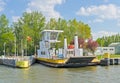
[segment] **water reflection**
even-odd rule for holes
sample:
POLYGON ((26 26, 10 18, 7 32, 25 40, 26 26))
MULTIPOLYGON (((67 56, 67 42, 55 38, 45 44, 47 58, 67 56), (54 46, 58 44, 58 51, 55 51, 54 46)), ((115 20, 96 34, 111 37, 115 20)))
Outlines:
POLYGON ((75 73, 79 72, 83 72, 86 71, 84 72, 89 71, 94 71, 92 72, 96 71, 97 67, 95 66, 89 66, 87 67, 74 68, 71 68, 65 69, 71 72, 75 72, 75 73))
POLYGON ((118 83, 120 82, 119 75, 120 71, 119 68, 120 70, 120 65, 116 66, 100 67, 102 66, 92 66, 77 68, 52 68, 40 65, 41 64, 36 64, 27 69, 19 69, 13 68, 2 66, 0 66, 0 83, 118 83))

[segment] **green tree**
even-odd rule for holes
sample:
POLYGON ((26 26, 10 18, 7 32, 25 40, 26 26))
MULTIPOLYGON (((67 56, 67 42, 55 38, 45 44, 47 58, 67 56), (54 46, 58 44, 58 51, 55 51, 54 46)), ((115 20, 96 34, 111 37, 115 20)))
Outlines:
POLYGON ((0 47, 1 51, 0 49, 0 54, 3 54, 4 46, 5 42, 6 44, 6 53, 10 55, 12 55, 10 54, 14 52, 13 48, 14 50, 14 46, 13 43, 14 45, 13 41, 14 43, 14 38, 13 29, 7 25, 9 25, 9 24, 8 20, 4 14, 0 16, 0 47))
MULTIPOLYGON (((91 38, 91 30, 89 26, 87 25, 89 24, 84 24, 84 23, 80 21, 80 22, 75 19, 66 21, 65 19, 58 18, 60 19, 56 20, 53 18, 51 19, 50 20, 47 24, 46 27, 46 29, 52 29, 63 30, 64 31, 61 35, 60 33, 60 37, 59 40, 63 41, 65 36, 66 38, 67 36, 68 45, 71 41, 72 40, 73 40, 75 34, 76 34, 81 38, 87 39, 91 38)), ((57 46, 63 47, 63 42, 59 43, 61 44, 57 44, 57 46)))
POLYGON ((26 50, 27 53, 30 54, 36 53, 36 49, 37 49, 36 47, 38 46, 40 39, 40 33, 44 28, 45 22, 45 18, 42 14, 38 12, 34 12, 30 13, 25 12, 25 14, 24 12, 22 16, 18 21, 18 22, 13 24, 13 26, 15 29, 15 31, 17 39, 18 47, 20 48, 22 42, 23 44, 23 49, 26 50), (27 39, 28 36, 31 37, 32 41, 31 39, 31 42, 28 42, 27 39))
POLYGON ((103 36, 102 38, 98 38, 97 41, 99 45, 99 46, 103 46, 106 47, 110 45, 112 43, 120 42, 120 35, 118 34, 110 36, 103 36))

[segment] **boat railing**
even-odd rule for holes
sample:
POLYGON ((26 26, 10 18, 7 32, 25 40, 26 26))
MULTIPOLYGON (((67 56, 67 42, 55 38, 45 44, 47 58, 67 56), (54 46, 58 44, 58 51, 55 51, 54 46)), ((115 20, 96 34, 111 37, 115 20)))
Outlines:
POLYGON ((63 56, 64 52, 63 50, 65 49, 61 49, 57 50, 55 52, 51 51, 49 52, 54 52, 50 54, 53 55, 51 57, 52 59, 65 58, 74 57, 78 57, 76 56, 75 55, 75 50, 73 49, 66 49, 65 57, 64 54, 63 56))
POLYGON ((74 57, 75 56, 75 52, 74 49, 67 49, 67 52, 66 57, 74 57))

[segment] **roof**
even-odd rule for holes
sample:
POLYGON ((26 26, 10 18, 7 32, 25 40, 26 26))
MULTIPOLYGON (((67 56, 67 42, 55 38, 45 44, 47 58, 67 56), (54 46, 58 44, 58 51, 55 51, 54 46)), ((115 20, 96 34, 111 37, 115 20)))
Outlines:
POLYGON ((120 42, 116 42, 118 43, 112 43, 108 46, 111 46, 109 47, 116 46, 120 45, 120 42))
POLYGON ((45 32, 64 32, 61 30, 44 30, 40 33, 45 32))

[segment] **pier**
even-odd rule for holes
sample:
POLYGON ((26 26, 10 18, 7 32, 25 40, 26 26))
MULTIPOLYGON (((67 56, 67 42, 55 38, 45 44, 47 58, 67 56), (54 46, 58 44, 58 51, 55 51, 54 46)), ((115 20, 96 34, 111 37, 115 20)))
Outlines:
POLYGON ((35 57, 33 56, 26 56, 22 57, 18 56, 16 57, 10 56, 6 56, 8 57, 1 56, 0 59, 0 64, 3 65, 4 65, 16 68, 26 68, 30 66, 34 63, 35 63, 35 57))
POLYGON ((102 57, 102 59, 100 61, 100 65, 103 66, 116 65, 120 65, 120 58, 111 58, 109 53, 105 53, 102 57))
POLYGON ((100 62, 100 65, 103 66, 116 65, 120 65, 120 58, 112 58, 108 59, 110 58, 104 58, 106 59, 102 59, 100 62))

